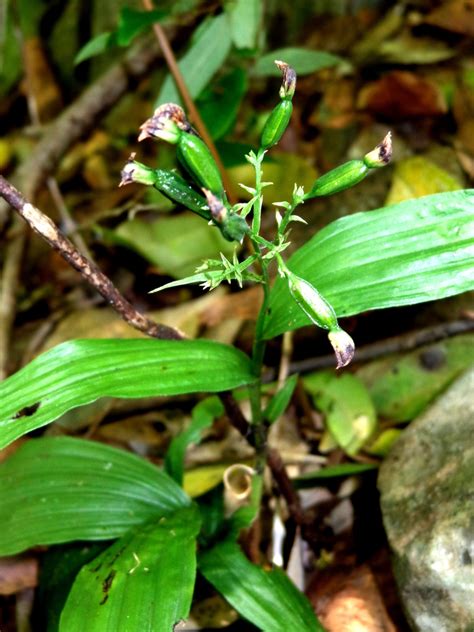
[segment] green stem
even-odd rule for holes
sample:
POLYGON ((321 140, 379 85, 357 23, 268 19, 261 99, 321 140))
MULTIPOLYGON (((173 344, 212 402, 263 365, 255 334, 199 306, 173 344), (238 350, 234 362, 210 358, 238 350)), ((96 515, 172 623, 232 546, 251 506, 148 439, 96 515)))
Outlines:
POLYGON ((291 218, 291 216, 296 208, 302 201, 302 199, 293 195, 291 203, 287 210, 286 210, 278 228, 278 234, 283 235, 291 218))
POLYGON ((254 167, 255 169, 255 182, 256 198, 253 209, 252 232, 255 235, 259 235, 261 223, 262 201, 261 180, 262 174, 261 166, 265 153, 265 151, 261 147, 257 153, 254 167))

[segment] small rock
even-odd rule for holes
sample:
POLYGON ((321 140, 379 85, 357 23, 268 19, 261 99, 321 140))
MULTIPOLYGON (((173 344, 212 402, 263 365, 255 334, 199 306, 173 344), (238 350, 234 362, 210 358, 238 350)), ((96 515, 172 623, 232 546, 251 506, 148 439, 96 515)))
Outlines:
POLYGON ((474 366, 452 384, 446 392, 404 431, 381 467, 379 485, 384 523, 390 545, 394 554, 394 572, 407 616, 414 630, 418 632, 472 632, 474 627, 474 366))

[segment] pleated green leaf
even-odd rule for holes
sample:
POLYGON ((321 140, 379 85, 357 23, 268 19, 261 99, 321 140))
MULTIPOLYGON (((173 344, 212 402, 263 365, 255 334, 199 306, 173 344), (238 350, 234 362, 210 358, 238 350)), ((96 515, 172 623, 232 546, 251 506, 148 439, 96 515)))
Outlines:
POLYGON ((324 632, 324 628, 318 622, 310 604, 281 570, 266 571, 250 562, 235 542, 225 541, 200 555, 198 561, 199 569, 205 577, 241 615, 265 632, 287 632, 294 629, 300 632, 324 632))
POLYGON ((67 437, 55 437, 29 440, 0 466, 0 522, 2 529, 0 540, 0 555, 11 555, 36 545, 45 545, 76 540, 104 540, 119 537, 132 527, 153 518, 157 519, 189 505, 191 501, 178 485, 165 473, 145 460, 121 450, 95 442, 67 437))
POLYGON ((179 511, 170 517, 151 522, 130 532, 81 569, 76 579, 61 616, 59 632, 170 632, 175 624, 187 617, 191 604, 196 572, 196 539, 200 525, 199 514, 194 506, 179 511))
MULTIPOLYGON (((474 190, 463 190, 433 195, 400 203, 374 211, 354 214, 335 221, 319 232, 290 258, 288 266, 293 272, 313 284, 331 304, 339 317, 352 315, 368 310, 413 304, 448 297, 474 288, 474 190)), ((265 337, 269 338, 312 323, 291 298, 286 281, 278 278, 271 293, 270 312, 265 328, 265 337)))
POLYGON ((251 371, 249 358, 241 352, 227 345, 201 340, 174 341, 138 339, 130 340, 97 339, 71 341, 60 345, 34 359, 31 363, 0 384, 0 449, 17 438, 56 419, 70 409, 92 402, 101 397, 134 398, 201 392, 218 392, 232 389, 252 382, 254 378, 251 371))

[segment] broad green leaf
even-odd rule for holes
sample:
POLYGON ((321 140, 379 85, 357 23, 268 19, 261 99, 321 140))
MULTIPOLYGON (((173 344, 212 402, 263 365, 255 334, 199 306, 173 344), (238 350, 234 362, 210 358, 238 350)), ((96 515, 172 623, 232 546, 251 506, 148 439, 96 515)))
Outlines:
POLYGON ((340 447, 350 455, 355 455, 373 434, 376 428, 377 420, 374 405, 366 388, 360 379, 349 373, 336 376, 333 372, 317 372, 304 379, 305 388, 312 394, 315 405, 325 414, 325 424, 330 433, 340 447))
POLYGON ((225 408, 217 396, 207 398, 196 405, 192 412, 192 419, 190 425, 186 429, 173 439, 168 449, 165 460, 165 468, 168 473, 180 486, 183 482, 184 460, 187 447, 193 443, 198 443, 204 430, 212 425, 215 419, 223 414, 225 408))
POLYGON ((262 13, 262 0, 229 0, 225 3, 224 7, 229 16, 231 35, 234 45, 239 49, 252 49, 256 47, 262 13))
POLYGON ((336 65, 344 61, 343 59, 333 54, 323 51, 318 51, 302 48, 290 47, 275 50, 260 57, 257 61, 253 69, 253 73, 258 76, 280 76, 281 72, 276 66, 274 60, 280 60, 285 62, 295 69, 296 73, 300 75, 310 74, 319 70, 336 65))
POLYGON ((60 616, 67 598, 77 574, 83 566, 98 556, 103 550, 109 546, 109 542, 71 542, 66 544, 51 547, 41 556, 40 567, 40 573, 35 601, 35 626, 43 632, 58 632, 60 616))
POLYGON ((77 340, 64 343, 35 358, 32 362, 0 384, 0 448, 28 432, 53 421, 72 408, 92 402, 101 397, 135 398, 230 390, 254 381, 249 359, 246 355, 230 346, 203 340, 172 341, 145 339, 97 339, 93 340, 77 340))
POLYGON ((111 32, 104 32, 89 40, 79 51, 74 60, 74 64, 77 65, 86 60, 100 54, 116 45, 116 40, 115 33, 111 32))
MULTIPOLYGON (((419 198, 374 211, 354 214, 335 221, 319 232, 289 259, 288 266, 292 271, 312 283, 331 304, 339 317, 353 315, 367 310, 413 304, 451 296, 474 288, 474 190, 463 190, 419 198)), ((310 321, 290 296, 285 280, 278 278, 271 293, 270 314, 265 325, 264 338, 270 338, 286 331, 309 325, 310 321)))
POLYGON ((293 375, 288 378, 282 388, 273 396, 263 412, 263 417, 271 423, 275 422, 285 411, 291 399, 298 380, 298 375, 293 375))
POLYGON ((136 251, 166 274, 176 278, 184 277, 192 274, 205 258, 218 258, 220 252, 231 258, 236 244, 225 240, 216 226, 209 226, 207 222, 200 217, 191 213, 187 213, 182 215, 170 217, 161 217, 151 223, 138 218, 123 223, 116 229, 115 233, 123 244, 136 251))
POLYGON ((200 525, 199 515, 195 506, 178 511, 170 517, 163 517, 158 521, 153 521, 134 529, 81 569, 76 579, 61 616, 60 623, 60 632, 168 632, 181 620, 188 616, 193 593, 196 571, 196 539, 200 525))
POLYGON ((205 123, 207 128, 213 139, 218 139, 230 132, 235 122, 242 99, 246 92, 247 88, 247 75, 245 71, 240 68, 235 68, 224 76, 218 81, 213 83, 201 96, 198 103, 199 110, 202 118, 205 123))
POLYGON ((29 440, 0 466, 0 518, 3 531, 0 540, 0 555, 9 555, 37 545, 45 545, 76 540, 105 540, 122 536, 129 528, 153 518, 159 518, 189 504, 190 500, 177 484, 161 470, 135 455, 99 443, 66 437, 56 437, 29 440))
MULTIPOLYGON (((179 66, 185 82, 192 98, 196 98, 206 86, 223 64, 231 48, 231 38, 227 14, 222 14, 208 20, 200 30, 197 38, 179 62, 179 66)), ((169 102, 182 103, 172 78, 169 74, 164 82, 156 102, 156 106, 169 102)))
POLYGON ((199 555, 198 566, 201 573, 226 599, 241 615, 265 632, 286 632, 293 630, 300 632, 324 632, 324 628, 319 624, 309 603, 281 570, 266 571, 262 568, 251 563, 245 556, 237 544, 231 541, 226 541, 218 544, 208 551, 199 555))
POLYGON ((415 198, 419 198, 428 195, 450 191, 455 191, 462 188, 462 183, 445 170, 430 160, 422 156, 413 156, 397 163, 395 166, 391 187, 385 202, 388 205, 397 203, 415 198))
POLYGON ((344 463, 342 464, 325 467, 315 471, 307 473, 292 479, 294 486, 299 489, 311 488, 323 485, 325 480, 344 477, 352 476, 356 475, 377 469, 377 465, 365 463, 344 463))

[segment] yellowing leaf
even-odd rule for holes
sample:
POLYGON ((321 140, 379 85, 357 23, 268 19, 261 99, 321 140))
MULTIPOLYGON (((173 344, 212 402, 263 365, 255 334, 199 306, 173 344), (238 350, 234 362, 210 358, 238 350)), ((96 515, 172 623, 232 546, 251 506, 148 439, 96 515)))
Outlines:
POLYGON ((399 202, 432 194, 457 190, 462 188, 462 183, 445 170, 440 167, 430 160, 421 156, 414 156, 400 162, 396 165, 391 188, 386 201, 386 205, 394 204, 399 202))

